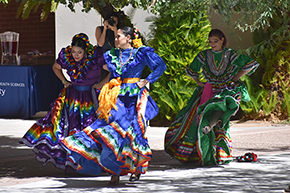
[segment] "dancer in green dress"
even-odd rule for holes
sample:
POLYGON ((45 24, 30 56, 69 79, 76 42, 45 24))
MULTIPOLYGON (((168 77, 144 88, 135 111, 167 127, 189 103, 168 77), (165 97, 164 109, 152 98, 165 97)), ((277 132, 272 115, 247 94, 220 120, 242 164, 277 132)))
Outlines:
POLYGON ((199 163, 202 165, 215 165, 229 163, 232 159, 232 141, 229 132, 229 125, 230 117, 234 115, 238 111, 240 100, 248 102, 250 99, 246 86, 240 81, 240 77, 246 74, 251 75, 255 70, 259 64, 248 56, 243 54, 238 55, 236 51, 225 47, 227 42, 226 37, 222 31, 218 29, 213 29, 209 34, 208 38, 211 49, 205 50, 199 53, 187 69, 187 74, 193 78, 198 84, 192 96, 189 100, 187 106, 182 109, 177 115, 174 121, 167 131, 165 137, 165 151, 173 157, 183 163, 199 163), (199 74, 200 70, 206 82, 201 82, 199 78, 199 74))

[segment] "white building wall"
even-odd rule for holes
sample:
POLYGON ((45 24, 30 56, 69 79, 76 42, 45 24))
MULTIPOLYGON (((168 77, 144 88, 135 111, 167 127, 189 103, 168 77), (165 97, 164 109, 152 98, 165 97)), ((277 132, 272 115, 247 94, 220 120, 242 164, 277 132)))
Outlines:
MULTIPOLYGON (((97 43, 95 36, 95 31, 96 27, 101 25, 103 21, 100 15, 97 11, 93 9, 88 13, 82 12, 82 4, 76 4, 75 9, 76 9, 75 13, 71 12, 69 8, 61 4, 59 4, 58 8, 55 14, 56 30, 55 28, 56 36, 56 58, 61 48, 65 47, 71 43, 71 38, 76 34, 82 32, 86 33, 89 37, 90 41, 95 46, 97 43)), ((144 21, 146 17, 151 16, 148 12, 141 10, 137 10, 133 18, 133 24, 138 27, 138 28, 142 34, 147 35, 149 32, 149 27, 150 23, 144 21)), ((123 9, 126 14, 132 8, 127 7, 123 9)))
MULTIPOLYGON (((146 18, 148 17, 155 16, 152 14, 148 13, 148 12, 143 10, 137 9, 137 10, 134 15, 132 22, 134 26, 136 26, 144 37, 145 38, 146 38, 150 31, 149 32, 149 27, 151 23, 149 22, 145 22, 146 18)), ((123 10, 128 16, 128 14, 132 8, 131 6, 128 6, 124 8, 123 10)))
MULTIPOLYGON (((56 57, 61 48, 66 46, 71 43, 71 38, 76 34, 82 32, 86 33, 89 37, 92 44, 94 45, 98 44, 95 38, 95 28, 102 24, 102 19, 98 12, 93 9, 88 13, 83 12, 81 11, 82 7, 80 3, 75 5, 76 13, 71 12, 69 8, 64 6, 65 5, 60 4, 57 10, 55 15, 56 27, 56 57)), ((212 28, 218 28, 223 30, 228 39, 229 47, 233 49, 244 49, 249 47, 253 45, 252 36, 250 32, 243 33, 236 29, 231 29, 223 22, 218 14, 213 12, 209 15, 209 19, 212 25, 212 28)), ((144 10, 137 9, 133 17, 133 25, 138 27, 141 33, 146 37, 149 32, 149 27, 150 23, 145 21, 146 18, 153 15, 144 10)), ((129 6, 123 9, 127 15, 130 11, 131 7, 129 6)))
POLYGON ((94 45, 98 44, 97 43, 95 36, 95 28, 100 25, 101 25, 101 17, 99 13, 93 9, 88 13, 82 12, 81 10, 82 6, 78 3, 75 7, 76 10, 75 13, 70 11, 70 9, 61 4, 59 4, 58 8, 55 14, 55 23, 56 21, 55 27, 56 27, 55 31, 56 39, 55 37, 56 43, 55 42, 56 48, 56 57, 57 57, 60 50, 64 47, 71 44, 71 40, 74 35, 81 32, 85 33, 89 36, 90 42, 94 45))

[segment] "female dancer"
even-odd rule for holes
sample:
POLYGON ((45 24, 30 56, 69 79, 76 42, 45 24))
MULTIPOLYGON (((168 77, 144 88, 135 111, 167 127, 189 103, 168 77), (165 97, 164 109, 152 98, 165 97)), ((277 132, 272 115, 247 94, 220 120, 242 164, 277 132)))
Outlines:
POLYGON ((45 165, 48 162, 52 162, 58 169, 66 169, 67 172, 71 172, 76 170, 77 166, 68 159, 67 153, 60 144, 60 141, 66 137, 82 130, 91 124, 97 119, 96 110, 98 106, 97 96, 101 87, 108 81, 109 76, 101 82, 99 84, 100 71, 103 67, 106 64, 102 54, 101 48, 93 47, 90 43, 87 35, 82 33, 73 36, 71 45, 64 48, 60 51, 58 58, 54 64, 53 69, 57 77, 61 80, 65 87, 61 92, 56 100, 52 104, 52 109, 44 118, 36 122, 27 132, 23 137, 20 142, 25 144, 30 147, 33 147, 33 150, 36 154, 36 158, 45 165), (67 73, 71 81, 67 81, 61 69, 66 69, 67 73))
POLYGON ((139 31, 135 28, 127 27, 123 27, 117 31, 117 39, 118 49, 112 49, 104 54, 108 69, 111 73, 110 82, 104 85, 99 96, 99 108, 97 111, 100 117, 91 125, 75 135, 65 138, 62 143, 69 153, 72 160, 79 164, 78 172, 95 175, 99 175, 104 170, 112 175, 109 185, 117 185, 119 182, 119 176, 131 173, 130 181, 134 181, 139 180, 140 174, 145 173, 148 167, 148 163, 152 156, 145 133, 148 121, 158 114, 158 107, 149 95, 145 86, 148 82, 153 83, 162 75, 166 68, 166 66, 162 59, 156 54, 152 48, 143 46, 139 31), (153 71, 146 79, 139 81, 143 70, 146 65, 153 71))
POLYGON ((246 87, 239 79, 244 75, 253 73, 259 64, 247 55, 238 55, 236 51, 226 48, 227 40, 223 32, 217 29, 213 29, 209 34, 208 38, 211 49, 200 52, 191 64, 187 70, 187 74, 193 78, 197 82, 198 86, 195 90, 187 105, 177 115, 175 120, 169 128, 165 136, 165 151, 173 157, 183 163, 189 163, 196 162, 205 165, 214 165, 228 163, 232 160, 232 141, 229 134, 229 123, 230 117, 238 111, 240 100, 249 101, 250 99, 246 87), (200 69, 202 69, 202 74, 206 82, 200 82, 199 75, 200 69))

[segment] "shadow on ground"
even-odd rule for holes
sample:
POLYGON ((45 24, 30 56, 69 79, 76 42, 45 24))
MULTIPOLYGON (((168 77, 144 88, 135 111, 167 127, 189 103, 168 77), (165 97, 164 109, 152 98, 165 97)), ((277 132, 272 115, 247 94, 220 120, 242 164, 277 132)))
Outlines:
MULTIPOLYGON (((41 165, 40 162, 35 159, 35 155, 31 149, 26 148, 26 146, 18 143, 21 138, 12 138, 0 136, 0 177, 13 177, 17 178, 40 177, 84 177, 89 175, 85 175, 76 173, 72 174, 68 174, 63 170, 57 169, 53 164, 49 163, 44 166, 41 165)), ((176 160, 171 158, 164 150, 152 150, 153 156, 150 162, 148 171, 176 169, 192 169, 200 167, 200 165, 193 164, 187 165, 182 164, 176 160)), ((254 152, 262 150, 271 153, 271 150, 267 150, 262 148, 263 149, 245 149, 245 152, 254 152)), ((221 166, 212 166, 208 168, 223 167, 221 166)), ((287 149, 290 147, 282 147, 281 150, 287 149)), ((277 151, 277 149, 274 150, 277 151)))
POLYGON ((227 165, 208 167, 201 167, 194 165, 184 165, 173 159, 166 153, 162 150, 153 150, 153 157, 149 165, 149 169, 146 174, 141 176, 141 180, 136 182, 128 182, 129 176, 121 176, 119 185, 115 187, 108 187, 109 175, 105 173, 99 177, 77 174, 67 174, 62 170, 56 168, 50 163, 43 167, 35 158, 34 154, 31 149, 23 148, 27 146, 18 144, 19 138, 0 137, 0 177, 3 181, 7 180, 14 181, 17 186, 12 185, 0 187, 0 192, 34 192, 94 192, 98 189, 98 192, 143 192, 172 193, 189 192, 202 193, 206 192, 241 193, 254 193, 267 192, 280 193, 289 183, 290 164, 289 159, 290 154, 272 155, 265 155, 260 158, 258 162, 247 162, 242 163, 234 162, 227 165), (23 180, 23 184, 16 184, 23 180))
MULTIPOLYGON (((30 149, 24 145, 18 143, 21 138, 11 138, 2 136, 0 139, 0 177, 13 177, 17 178, 40 177, 70 177, 87 176, 82 174, 68 174, 63 170, 57 169, 52 163, 48 163, 43 167, 40 162, 35 159, 35 155, 32 151, 32 149, 30 149)), ((165 151, 161 150, 152 150, 153 156, 152 160, 150 162, 148 171, 157 170, 164 170, 178 168, 195 168, 199 166, 194 165, 183 165, 177 161, 171 158, 165 151)))

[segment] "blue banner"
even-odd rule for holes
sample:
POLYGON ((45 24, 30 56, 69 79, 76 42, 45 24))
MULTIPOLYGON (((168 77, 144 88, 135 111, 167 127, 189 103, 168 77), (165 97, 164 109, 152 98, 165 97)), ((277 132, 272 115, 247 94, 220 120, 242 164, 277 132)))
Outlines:
POLYGON ((9 118, 29 118, 33 116, 36 112, 41 111, 46 111, 50 109, 50 105, 56 98, 62 87, 61 83, 55 75, 52 70, 52 65, 48 66, 0 66, 0 117, 9 118))

